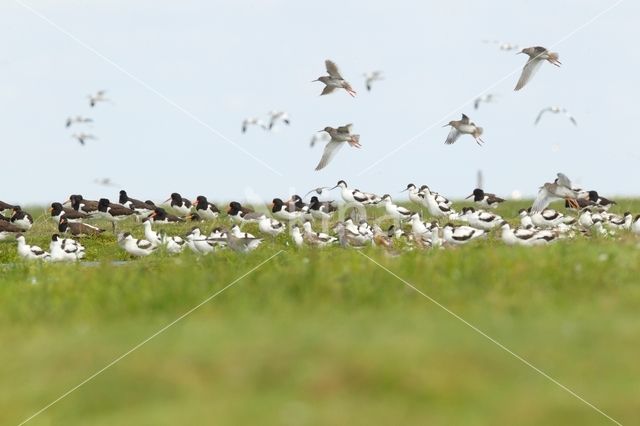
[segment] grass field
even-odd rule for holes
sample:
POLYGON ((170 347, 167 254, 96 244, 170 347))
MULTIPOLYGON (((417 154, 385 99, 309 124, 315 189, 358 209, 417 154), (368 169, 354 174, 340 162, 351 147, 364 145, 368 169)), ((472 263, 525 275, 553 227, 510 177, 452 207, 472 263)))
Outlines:
MULTIPOLYGON (((110 234, 84 241, 92 265, 27 263, 18 260, 13 241, 0 242, 0 340, 4 346, 0 354, 0 424, 18 424, 271 256, 275 257, 27 423, 37 425, 291 424, 465 424, 474 425, 605 424, 613 422, 375 264, 370 257, 624 425, 637 422, 640 395, 640 319, 640 239, 621 233, 616 239, 579 239, 536 248, 507 247, 493 238, 451 250, 409 251, 393 258, 380 249, 346 250, 340 248, 296 250, 284 235, 245 256, 223 251, 207 256, 158 254, 117 265, 111 260, 129 260, 110 234)), ((45 247, 54 227, 48 218, 27 234, 27 241, 45 247)), ((615 211, 640 212, 640 201, 622 201, 615 211)), ((511 203, 498 212, 511 219, 523 204, 511 203)), ((142 238, 142 227, 128 221, 121 226, 142 238)), ((179 235, 190 225, 166 228, 179 235)))

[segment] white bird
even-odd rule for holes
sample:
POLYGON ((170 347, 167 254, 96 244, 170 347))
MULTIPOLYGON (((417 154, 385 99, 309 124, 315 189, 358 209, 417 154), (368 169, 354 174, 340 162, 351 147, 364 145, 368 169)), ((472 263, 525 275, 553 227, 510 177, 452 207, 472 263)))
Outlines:
POLYGON ((391 196, 388 193, 382 196, 381 201, 385 208, 386 213, 391 217, 396 220, 405 220, 409 219, 412 213, 411 211, 404 207, 393 204, 391 196))
MULTIPOLYGON (((221 244, 222 241, 219 241, 215 238, 208 237, 202 235, 201 231, 198 227, 194 227, 186 236, 186 245, 194 252, 198 254, 206 254, 210 253, 214 251, 216 246, 221 244)), ((225 237, 219 240, 226 240, 226 234, 225 237)))
POLYGON ((268 128, 268 130, 272 130, 277 124, 278 122, 282 121, 285 125, 290 125, 290 121, 289 117, 287 113, 283 111, 271 111, 268 113, 270 118, 268 128))
POLYGON ((305 242, 311 246, 322 247, 329 245, 337 241, 337 238, 321 232, 315 232, 312 228, 310 221, 305 221, 303 225, 303 237, 305 242))
POLYGON ((636 216, 633 223, 631 227, 631 231, 636 234, 639 235, 640 235, 640 214, 636 216))
POLYGON ((466 219, 470 226, 487 231, 491 230, 495 228, 500 225, 503 221, 502 217, 498 215, 488 212, 480 210, 476 211, 473 207, 467 207, 462 210, 461 220, 463 217, 466 219))
POLYGON ((74 134, 70 136, 75 139, 83 146, 84 146, 87 140, 97 140, 97 137, 92 134, 84 133, 74 133, 74 134))
POLYGON ((621 216, 609 214, 609 216, 606 225, 613 229, 626 230, 630 230, 632 226, 633 218, 632 214, 630 212, 626 212, 621 216))
POLYGON ((424 196, 423 200, 423 204, 428 210, 430 214, 435 217, 449 217, 456 213, 446 202, 438 201, 435 196, 428 187, 425 187, 423 191, 424 196))
POLYGON ((89 103, 91 107, 94 107, 97 103, 102 102, 106 102, 111 101, 104 95, 106 95, 106 91, 105 90, 101 90, 92 95, 88 95, 89 103))
POLYGON ((545 60, 559 68, 561 64, 558 53, 549 52, 546 48, 539 46, 522 49, 519 53, 525 54, 530 57, 523 68, 521 75, 514 90, 517 91, 523 88, 530 80, 540 67, 545 60))
POLYGON ((577 126, 577 122, 573 116, 569 113, 567 109, 559 106, 549 106, 549 107, 542 109, 537 116, 536 120, 535 120, 534 124, 537 125, 542 117, 546 112, 550 112, 555 114, 562 113, 575 125, 577 126))
POLYGON ((298 248, 301 248, 304 244, 304 239, 301 232, 300 228, 298 224, 294 224, 291 229, 291 236, 294 243, 298 248))
POLYGON ((263 233, 271 236, 275 238, 278 235, 284 232, 285 228, 284 224, 274 219, 270 218, 263 214, 258 221, 258 226, 259 230, 263 233))
POLYGON ((25 259, 30 260, 34 260, 38 259, 43 260, 50 260, 51 257, 49 253, 45 251, 38 246, 26 244, 25 236, 21 234, 16 234, 17 247, 17 251, 19 256, 25 259))
POLYGON ((367 91, 371 91, 373 81, 379 81, 384 79, 381 71, 371 71, 373 72, 368 72, 363 74, 367 91))
POLYGON ((74 124, 81 124, 90 123, 94 121, 90 118, 88 118, 81 116, 77 115, 79 116, 72 117, 68 117, 66 121, 66 126, 67 128, 74 124))
MULTIPOLYGON (((257 238, 252 234, 247 232, 243 232, 238 224, 235 224, 230 228, 229 232, 234 236, 238 238, 257 238)), ((221 229, 217 229, 218 235, 214 235, 210 234, 210 237, 215 238, 222 238, 222 237, 226 238, 226 234, 225 236, 219 235, 222 234, 221 229)))
POLYGON ((53 234, 50 243, 50 252, 52 261, 76 261, 85 257, 85 248, 75 240, 68 238, 62 238, 57 234, 53 234))
POLYGON ((520 229, 512 230, 507 222, 501 222, 501 238, 504 243, 508 245, 517 245, 528 246, 543 245, 557 238, 557 234, 550 231, 538 231, 534 229, 520 229))
POLYGON ((445 241, 450 244, 458 245, 462 245, 467 243, 472 240, 480 237, 485 235, 485 231, 481 230, 468 226, 463 225, 456 227, 452 224, 448 222, 443 229, 443 237, 445 241))
POLYGON ((531 220, 534 226, 540 228, 555 228, 562 224, 569 224, 576 220, 572 217, 569 217, 553 209, 545 209, 540 212, 533 212, 530 214, 531 220))
POLYGON ((264 121, 256 117, 251 117, 243 120, 242 125, 242 133, 246 133, 246 130, 247 132, 249 126, 256 125, 266 130, 267 126, 265 125, 264 121))
POLYGON ((478 97, 474 100, 474 109, 478 109, 481 103, 493 103, 497 96, 494 94, 488 93, 478 97))
POLYGON ((328 126, 321 131, 329 134, 331 138, 325 147, 320 161, 314 170, 321 170, 331 161, 338 151, 344 144, 346 141, 351 147, 360 148, 361 144, 359 143, 360 135, 352 133, 353 124, 348 124, 337 128, 333 128, 328 126))
POLYGON ((312 148, 318 143, 325 143, 330 141, 331 140, 331 136, 326 132, 322 131, 323 132, 317 132, 313 134, 310 143, 310 147, 312 148))
POLYGON ((545 183, 540 189, 536 199, 533 204, 531 211, 533 213, 543 211, 552 201, 565 199, 572 205, 577 205, 576 199, 580 198, 584 198, 588 195, 583 191, 577 190, 572 188, 572 184, 569 178, 562 173, 558 173, 557 177, 553 183, 545 183))
POLYGON ((156 248, 150 241, 143 239, 136 239, 128 232, 126 232, 118 235, 118 241, 121 247, 128 253, 133 256, 138 257, 142 257, 150 255, 156 248))
POLYGON ((340 180, 331 190, 339 187, 341 190, 341 196, 345 202, 345 203, 358 205, 363 206, 376 204, 380 202, 380 197, 374 194, 370 193, 363 192, 357 189, 352 189, 348 188, 347 184, 344 180, 340 180))

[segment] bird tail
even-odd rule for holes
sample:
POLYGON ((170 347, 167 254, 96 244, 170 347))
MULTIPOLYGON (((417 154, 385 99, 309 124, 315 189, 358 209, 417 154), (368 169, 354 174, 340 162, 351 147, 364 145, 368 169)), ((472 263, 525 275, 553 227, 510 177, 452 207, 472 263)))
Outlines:
POLYGON ((559 66, 561 65, 561 62, 559 60, 559 54, 556 52, 549 52, 548 55, 548 61, 554 65, 559 66))

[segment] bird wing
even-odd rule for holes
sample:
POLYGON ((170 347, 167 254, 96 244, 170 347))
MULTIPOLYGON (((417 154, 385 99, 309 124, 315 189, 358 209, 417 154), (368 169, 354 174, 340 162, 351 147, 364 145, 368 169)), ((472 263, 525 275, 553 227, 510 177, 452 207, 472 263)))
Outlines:
POLYGON ((331 93, 337 88, 333 86, 326 85, 324 89, 323 90, 320 95, 326 95, 331 93))
POLYGON ((320 170, 326 166, 332 159, 336 154, 340 148, 344 145, 344 143, 332 141, 326 145, 322 156, 320 161, 314 170, 320 170))
POLYGON ((327 72, 331 77, 339 79, 343 79, 340 73, 336 64, 330 60, 326 59, 328 60, 325 60, 325 64, 327 72))
POLYGON ((539 122, 541 118, 544 113, 551 110, 551 107, 547 107, 547 108, 542 109, 539 113, 534 123, 534 125, 537 125, 539 122))
POLYGON ((366 79, 366 87, 367 91, 370 91, 372 86, 371 85, 371 84, 373 80, 371 79, 366 79))
POLYGON ((338 133, 350 134, 352 130, 353 125, 354 124, 350 123, 343 126, 338 127, 337 129, 338 133))
POLYGON ((460 121, 463 124, 469 124, 470 122, 470 121, 469 117, 464 114, 462 114, 462 117, 460 121))
POLYGON ((531 212, 534 213, 540 212, 544 210, 555 197, 555 196, 548 191, 545 187, 542 187, 539 192, 532 206, 531 212))
POLYGON ((479 97, 474 100, 474 109, 476 109, 477 110, 481 101, 481 98, 479 97))
POLYGON ((529 59, 523 68, 521 75, 514 90, 519 90, 524 87, 537 71, 540 67, 543 60, 539 58, 535 57, 529 59))
POLYGON ((577 122, 575 118, 565 109, 563 109, 563 113, 567 116, 566 117, 570 119, 573 124, 577 126, 577 122))
POLYGON ((449 133, 445 142, 445 144, 453 144, 459 137, 461 133, 454 127, 451 127, 451 129, 449 133))
POLYGON ((571 181, 565 174, 561 173, 557 173, 557 180, 558 184, 559 184, 570 189, 572 188, 572 183, 571 181))

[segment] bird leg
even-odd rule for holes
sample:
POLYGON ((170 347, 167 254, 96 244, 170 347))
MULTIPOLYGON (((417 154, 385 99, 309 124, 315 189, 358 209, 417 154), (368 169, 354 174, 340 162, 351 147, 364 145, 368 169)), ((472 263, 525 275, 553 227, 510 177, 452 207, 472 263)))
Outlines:
POLYGON ((565 199, 570 207, 575 209, 579 210, 580 208, 578 201, 575 199, 567 197, 565 199))

